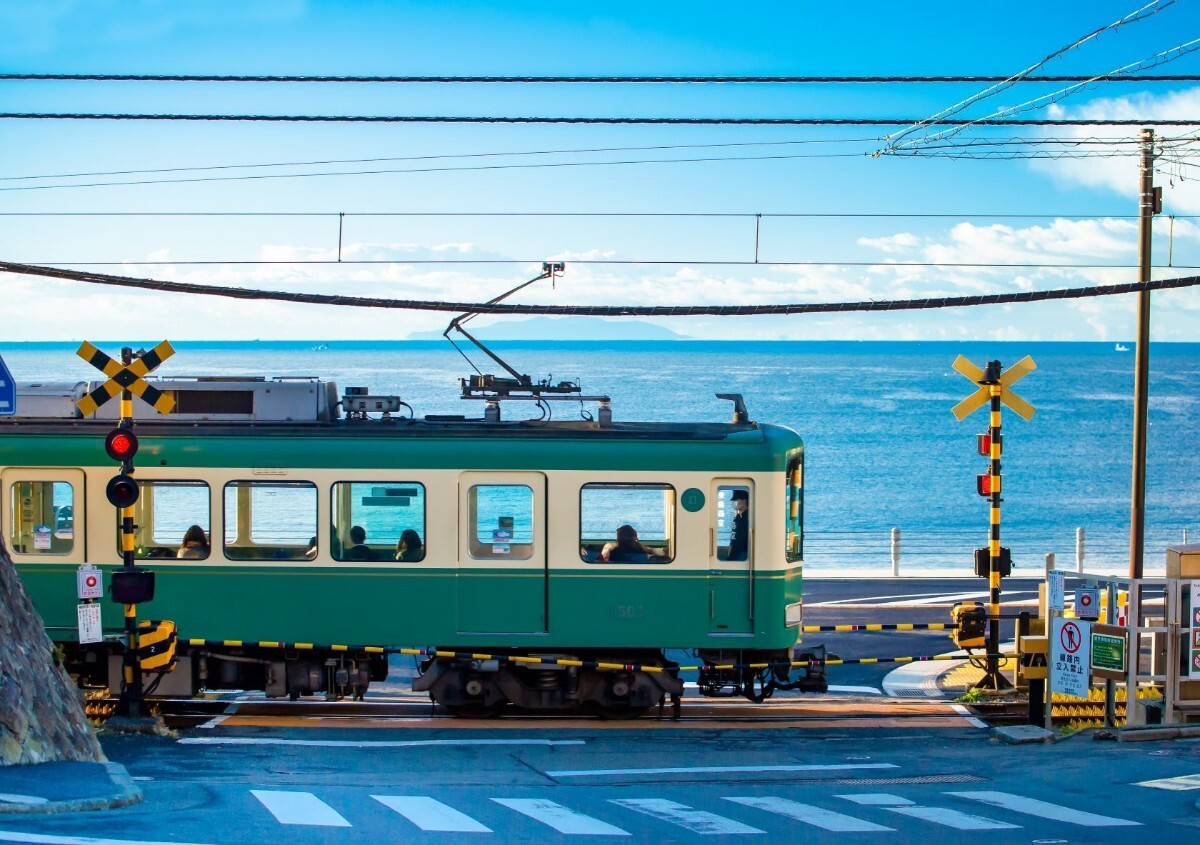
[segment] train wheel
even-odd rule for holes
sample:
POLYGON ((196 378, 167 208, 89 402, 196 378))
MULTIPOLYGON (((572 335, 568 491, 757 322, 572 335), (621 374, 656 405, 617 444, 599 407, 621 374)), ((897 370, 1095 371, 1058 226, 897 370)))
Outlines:
POLYGON ((489 705, 477 704, 443 705, 448 712, 457 718, 470 719, 488 719, 500 717, 507 706, 507 702, 500 702, 489 705))

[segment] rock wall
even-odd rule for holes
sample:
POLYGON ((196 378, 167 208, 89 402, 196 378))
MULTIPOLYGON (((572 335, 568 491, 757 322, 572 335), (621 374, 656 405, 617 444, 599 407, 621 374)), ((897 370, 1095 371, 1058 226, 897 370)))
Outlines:
POLYGON ((105 758, 92 728, 86 719, 79 690, 55 659, 53 646, 44 630, 42 621, 24 589, 0 537, 0 766, 58 761, 103 762, 105 758))

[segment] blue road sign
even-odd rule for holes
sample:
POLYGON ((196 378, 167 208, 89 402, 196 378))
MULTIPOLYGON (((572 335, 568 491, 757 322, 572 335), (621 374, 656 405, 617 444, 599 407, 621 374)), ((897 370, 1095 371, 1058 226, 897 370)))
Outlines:
POLYGON ((0 416, 10 416, 15 414, 16 406, 16 388, 10 372, 0 356, 0 416))

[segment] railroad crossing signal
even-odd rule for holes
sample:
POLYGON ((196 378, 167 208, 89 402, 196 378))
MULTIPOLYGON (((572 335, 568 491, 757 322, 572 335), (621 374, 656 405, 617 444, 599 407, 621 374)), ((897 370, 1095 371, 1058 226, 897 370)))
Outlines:
POLYGON ((113 359, 88 342, 83 342, 77 351, 77 355, 107 375, 108 380, 76 403, 85 416, 93 414, 99 407, 126 390, 138 396, 161 413, 171 413, 176 400, 144 381, 144 377, 175 353, 168 341, 164 340, 150 351, 128 364, 122 364, 113 359))
MULTIPOLYGON (((990 397, 990 383, 985 381, 986 371, 980 368, 960 354, 952 364, 952 368, 971 381, 981 385, 975 392, 953 407, 952 412, 960 421, 988 402, 990 397)), ((998 380, 1001 387, 1000 401, 1026 420, 1031 419, 1035 412, 1034 407, 1010 390, 1011 385, 1037 368, 1031 356, 1027 356, 1000 374, 998 380)))

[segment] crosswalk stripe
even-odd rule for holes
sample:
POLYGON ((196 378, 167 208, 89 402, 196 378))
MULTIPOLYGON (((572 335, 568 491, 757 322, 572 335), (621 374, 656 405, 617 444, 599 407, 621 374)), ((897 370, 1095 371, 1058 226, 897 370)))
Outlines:
POLYGON ((831 831, 844 832, 876 832, 893 831, 894 829, 871 822, 814 806, 793 801, 789 799, 773 797, 726 797, 725 800, 767 811, 831 831))
POLYGON ((403 816, 423 831, 492 833, 492 830, 474 819, 435 799, 424 796, 405 796, 371 795, 373 799, 383 804, 403 816))
POLYGON ((545 824, 564 834, 573 835, 603 835, 630 836, 629 832, 595 818, 576 812, 553 801, 542 799, 510 799, 492 798, 491 800, 545 824))
POLYGON ((892 812, 898 813, 962 830, 977 830, 1016 829, 1021 826, 998 821, 984 817, 960 812, 949 808, 916 806, 893 806, 884 808, 892 812))
POLYGON ((253 796, 283 824, 333 827, 351 827, 351 824, 331 807, 309 792, 258 790, 249 790, 253 796))
POLYGON ((1039 800, 1002 792, 984 791, 949 792, 948 794, 1018 812, 1087 827, 1126 826, 1141 826, 1139 822, 1082 811, 1039 800))
POLYGON ((764 831, 712 813, 695 809, 672 801, 661 799, 609 799, 613 803, 664 820, 698 834, 707 835, 740 834, 764 834, 764 831))
POLYGON ((835 796, 861 805, 872 806, 892 806, 911 805, 915 802, 895 795, 883 793, 857 794, 844 794, 835 796))

